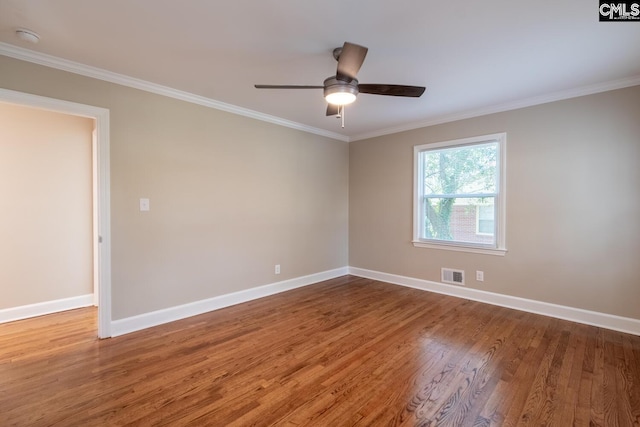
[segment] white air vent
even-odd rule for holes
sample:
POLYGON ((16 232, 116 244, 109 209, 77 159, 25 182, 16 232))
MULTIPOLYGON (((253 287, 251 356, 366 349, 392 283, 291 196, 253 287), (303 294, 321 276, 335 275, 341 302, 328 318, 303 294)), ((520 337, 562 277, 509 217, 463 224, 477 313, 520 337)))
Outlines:
POLYGON ((464 270, 458 270, 446 268, 441 268, 441 281, 444 283, 455 284, 460 285, 464 285, 464 270))

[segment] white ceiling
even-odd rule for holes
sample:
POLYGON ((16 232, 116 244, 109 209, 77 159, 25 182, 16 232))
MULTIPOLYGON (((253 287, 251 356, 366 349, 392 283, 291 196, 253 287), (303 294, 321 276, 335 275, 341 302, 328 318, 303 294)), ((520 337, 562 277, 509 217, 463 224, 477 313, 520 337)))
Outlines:
POLYGON ((268 0, 264 1, 160 0, 0 0, 0 42, 111 71, 291 121, 309 127, 343 135, 350 140, 502 108, 582 93, 602 87, 619 87, 640 82, 640 22, 598 22, 598 2, 581 0, 544 1, 536 0, 462 0, 456 1, 412 0, 380 1, 362 0, 268 0), (428 91, 419 99, 362 94, 346 112, 346 127, 341 130, 339 120, 325 116, 325 104, 321 90, 256 90, 252 84, 298 84, 321 85, 325 78, 335 73, 336 63, 330 52, 347 40, 370 48, 358 78, 361 83, 424 85, 428 91), (13 32, 20 26, 40 33, 40 43, 33 45, 18 39, 13 32))

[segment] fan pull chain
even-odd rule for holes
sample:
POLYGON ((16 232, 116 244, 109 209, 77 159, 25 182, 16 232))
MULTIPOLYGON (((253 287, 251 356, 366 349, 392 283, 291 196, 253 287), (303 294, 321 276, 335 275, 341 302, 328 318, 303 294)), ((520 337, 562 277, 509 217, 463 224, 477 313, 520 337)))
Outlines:
POLYGON ((337 120, 338 119, 341 119, 341 125, 343 129, 345 126, 344 114, 344 110, 345 106, 343 105, 339 105, 338 107, 338 111, 336 115, 337 120))

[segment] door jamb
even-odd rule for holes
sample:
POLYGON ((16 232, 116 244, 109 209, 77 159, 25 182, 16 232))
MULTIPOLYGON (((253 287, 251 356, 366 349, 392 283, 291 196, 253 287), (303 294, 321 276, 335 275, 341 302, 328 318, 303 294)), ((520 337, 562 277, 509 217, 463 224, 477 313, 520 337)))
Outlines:
POLYGON ((98 293, 97 297, 98 307, 98 338, 111 338, 111 258, 110 183, 110 164, 109 113, 108 109, 51 98, 0 88, 0 101, 25 106, 48 110, 73 115, 95 119, 95 161, 94 175, 97 179, 97 237, 94 233, 93 238, 98 240, 98 251, 97 258, 94 253, 94 266, 98 264, 98 274, 93 273, 98 280, 98 293))

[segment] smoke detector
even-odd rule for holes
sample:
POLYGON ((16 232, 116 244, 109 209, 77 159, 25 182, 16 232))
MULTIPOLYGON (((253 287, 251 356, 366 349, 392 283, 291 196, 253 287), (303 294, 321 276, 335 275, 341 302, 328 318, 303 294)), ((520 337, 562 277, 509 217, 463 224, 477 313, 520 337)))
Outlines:
POLYGON ((26 29, 17 29, 15 32, 16 36, 20 39, 27 42, 35 44, 39 42, 40 38, 40 36, 36 33, 30 30, 26 29))

